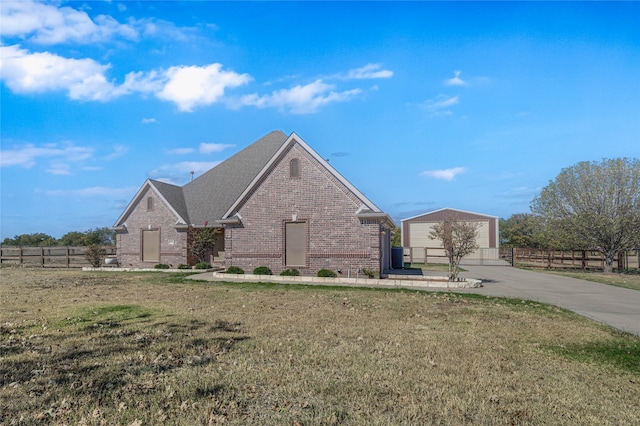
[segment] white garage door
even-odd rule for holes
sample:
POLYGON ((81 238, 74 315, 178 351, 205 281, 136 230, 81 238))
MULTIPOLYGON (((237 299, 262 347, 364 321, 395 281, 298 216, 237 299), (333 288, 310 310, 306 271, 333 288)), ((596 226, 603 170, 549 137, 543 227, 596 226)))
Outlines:
POLYGON ((488 248, 489 246, 489 222, 487 221, 480 221, 480 226, 478 230, 477 242, 480 248, 488 248))
POLYGON ((429 223, 409 223, 409 243, 410 247, 435 247, 433 248, 441 247, 440 240, 434 240, 429 238, 430 233, 436 223, 431 222, 429 223))
MULTIPOLYGON (((410 247, 428 247, 437 248, 442 246, 439 240, 434 240, 429 238, 430 233, 436 223, 434 222, 427 222, 423 223, 409 223, 409 243, 410 247)), ((477 242, 481 248, 489 248, 489 221, 480 221, 478 231, 477 242)))

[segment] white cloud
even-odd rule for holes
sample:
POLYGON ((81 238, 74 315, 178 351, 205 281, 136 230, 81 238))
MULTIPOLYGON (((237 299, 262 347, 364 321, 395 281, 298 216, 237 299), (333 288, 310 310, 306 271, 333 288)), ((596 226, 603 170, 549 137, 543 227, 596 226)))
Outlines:
POLYGON ((141 121, 142 124, 146 124, 157 123, 157 120, 154 118, 143 118, 141 121))
POLYGON ((91 158, 94 152, 93 148, 76 146, 69 143, 61 146, 57 144, 49 144, 39 147, 32 144, 27 144, 18 148, 4 150, 0 151, 0 167, 13 166, 20 166, 26 168, 30 168, 36 165, 36 160, 43 158, 50 159, 50 166, 47 171, 54 174, 69 174, 69 164, 83 161, 91 158))
MULTIPOLYGON (((0 46, 0 72, 3 80, 13 92, 22 94, 61 90, 66 90, 70 99, 79 100, 105 101, 134 92, 153 93, 160 99, 176 103, 181 111, 192 111, 194 107, 212 104, 220 100, 227 88, 235 87, 245 84, 251 80, 250 75, 221 70, 222 64, 212 64, 204 67, 190 66, 172 67, 165 71, 137 72, 128 73, 123 84, 119 86, 107 80, 105 74, 111 65, 103 65, 91 59, 70 59, 46 52, 40 53, 32 53, 15 45, 13 46, 0 46)), ((155 122, 154 119, 143 119, 143 123, 155 122)))
POLYGON ((289 111, 295 114, 303 114, 316 112, 321 107, 330 103, 346 101, 361 93, 361 89, 354 89, 341 92, 334 92, 335 85, 327 84, 320 80, 314 82, 303 86, 298 85, 290 89, 284 89, 275 91, 270 95, 266 95, 260 96, 256 94, 248 95, 241 97, 240 101, 241 105, 251 105, 259 108, 274 107, 289 111))
MULTIPOLYGON (((107 71, 111 68, 110 64, 103 65, 92 59, 71 59, 47 52, 32 53, 17 46, 0 46, 0 76, 12 92, 21 94, 42 93, 50 91, 65 91, 70 99, 84 101, 100 101, 105 102, 118 97, 135 93, 152 94, 159 99, 175 103, 180 111, 190 112, 196 108, 225 100, 225 91, 248 83, 253 80, 249 74, 223 70, 223 64, 217 63, 201 66, 175 66, 162 70, 128 72, 120 85, 107 77, 107 71)), ((239 97, 234 100, 226 99, 227 106, 234 108, 248 105, 260 108, 274 107, 296 114, 314 113, 322 107, 331 103, 348 101, 364 92, 360 88, 338 91, 336 85, 325 83, 321 78, 311 83, 274 91, 270 94, 263 95, 256 93, 239 97)), ((379 69, 378 64, 370 64, 347 73, 349 79, 388 78, 393 72, 379 69)), ((434 111, 457 102, 457 97, 426 102, 426 108, 434 111)), ((154 118, 142 118, 142 125, 156 122, 154 118)), ((375 85, 371 90, 379 89, 375 85)))
POLYGON ((235 146, 231 144, 204 143, 201 143, 199 147, 199 151, 204 154, 210 154, 215 152, 219 152, 224 151, 222 150, 235 146))
MULTIPOLYGON (((204 143, 200 143, 199 147, 197 151, 203 154, 209 154, 219 152, 236 145, 230 144, 204 143)), ((185 148, 178 148, 172 149, 167 151, 168 154, 180 155, 191 154, 196 152, 196 148, 183 147, 185 148)), ((209 163, 203 163, 206 164, 211 164, 209 163)))
POLYGON ((468 83, 460 78, 461 71, 454 71, 454 77, 450 79, 445 80, 444 84, 450 86, 464 86, 468 85, 468 83))
POLYGON ((452 111, 448 108, 459 103, 459 96, 449 96, 441 94, 434 99, 429 100, 425 101, 422 105, 425 109, 432 113, 432 115, 451 115, 452 111))
POLYGON ((126 94, 134 92, 149 93, 156 93, 162 90, 167 79, 163 71, 154 71, 156 70, 145 73, 140 71, 128 73, 125 77, 125 81, 118 89, 119 93, 126 94))
POLYGON ((113 188, 100 186, 68 190, 51 190, 44 192, 50 196, 64 196, 97 197, 126 197, 135 194, 137 187, 133 187, 113 188))
POLYGON ((93 21, 86 12, 69 7, 57 7, 53 5, 28 0, 3 2, 3 6, 0 10, 0 19, 3 23, 0 27, 0 33, 3 37, 16 36, 29 39, 34 42, 42 44, 52 44, 68 42, 85 43, 92 43, 106 40, 116 35, 131 39, 137 39, 137 32, 132 26, 121 24, 109 15, 97 15, 93 21))
POLYGON ((127 151, 128 153, 128 149, 126 146, 120 145, 115 145, 113 148, 113 152, 105 157, 106 160, 110 161, 120 157, 126 153, 127 151))
POLYGON ((240 74, 230 71, 221 71, 222 64, 216 63, 204 67, 190 66, 182 66, 172 67, 167 70, 165 75, 168 80, 161 91, 156 94, 158 98, 176 103, 181 111, 192 111, 194 107, 215 103, 223 96, 226 88, 241 86, 249 82, 252 78, 247 74, 240 74))
POLYGON ((419 174, 422 176, 438 179, 450 181, 454 179, 457 175, 466 171, 466 168, 462 167, 455 167, 455 168, 436 170, 428 170, 419 174))
POLYGON ((91 59, 69 59, 46 52, 42 53, 31 53, 14 45, 15 46, 0 46, 0 74, 7 85, 14 93, 39 93, 47 91, 66 90, 70 99, 81 100, 92 100, 105 101, 117 95, 116 88, 113 84, 107 81, 104 74, 110 65, 102 65, 91 59))
POLYGON ((370 63, 360 68, 349 70, 343 78, 346 79, 367 79, 390 78, 394 75, 393 71, 389 70, 380 69, 382 65, 378 64, 372 64, 370 63))
POLYGON ((194 153, 196 149, 192 148, 176 148, 167 151, 168 154, 178 155, 182 155, 194 153))

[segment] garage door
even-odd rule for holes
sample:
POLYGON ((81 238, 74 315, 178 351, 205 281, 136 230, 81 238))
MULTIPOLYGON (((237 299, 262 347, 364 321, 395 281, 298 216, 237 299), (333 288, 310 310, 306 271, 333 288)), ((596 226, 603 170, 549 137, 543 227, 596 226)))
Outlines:
POLYGON ((489 222, 487 221, 480 221, 480 226, 478 230, 478 235, 476 240, 480 248, 488 248, 489 246, 489 222))
POLYGON ((441 244, 439 240, 435 240, 428 238, 433 228, 436 223, 432 222, 426 223, 409 223, 409 243, 410 247, 441 247, 441 244))

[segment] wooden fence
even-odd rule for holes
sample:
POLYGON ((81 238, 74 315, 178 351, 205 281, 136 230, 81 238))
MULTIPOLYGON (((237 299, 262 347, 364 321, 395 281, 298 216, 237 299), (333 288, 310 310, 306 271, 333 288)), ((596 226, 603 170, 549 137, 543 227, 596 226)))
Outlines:
MULTIPOLYGON (((11 265, 27 267, 52 267, 67 268, 91 266, 85 257, 87 246, 71 247, 56 246, 46 247, 22 247, 0 246, 0 265, 11 265)), ((106 257, 115 257, 116 253, 116 246, 104 246, 105 254, 106 257)))
MULTIPOLYGON (((605 259, 601 253, 593 251, 584 250, 564 251, 541 249, 504 248, 498 249, 480 249, 462 259, 461 265, 508 266, 557 269, 563 269, 600 270, 604 269, 605 259)), ((412 247, 404 249, 404 263, 447 263, 448 259, 443 249, 435 248, 412 247)), ((614 269, 640 269, 640 250, 630 250, 619 254, 612 265, 614 269)))
MULTIPOLYGON (((513 255, 514 266, 527 267, 536 267, 552 269, 603 269, 605 265, 605 257, 601 253, 587 250, 580 250, 566 251, 539 249, 531 249, 513 248, 513 255)), ((636 250, 630 250, 619 254, 613 263, 613 269, 639 269, 640 259, 640 251, 636 250)))

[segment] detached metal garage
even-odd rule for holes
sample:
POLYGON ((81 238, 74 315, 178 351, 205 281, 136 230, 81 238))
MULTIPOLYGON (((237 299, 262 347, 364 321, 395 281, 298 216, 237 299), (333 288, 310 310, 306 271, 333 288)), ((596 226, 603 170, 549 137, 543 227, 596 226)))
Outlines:
POLYGON ((498 217, 460 210, 445 208, 401 220, 401 238, 405 256, 405 262, 426 263, 446 263, 445 254, 440 240, 429 239, 429 235, 434 225, 454 217, 460 221, 466 221, 479 223, 477 242, 480 247, 476 252, 464 258, 464 262, 477 263, 483 259, 499 259, 498 217))

